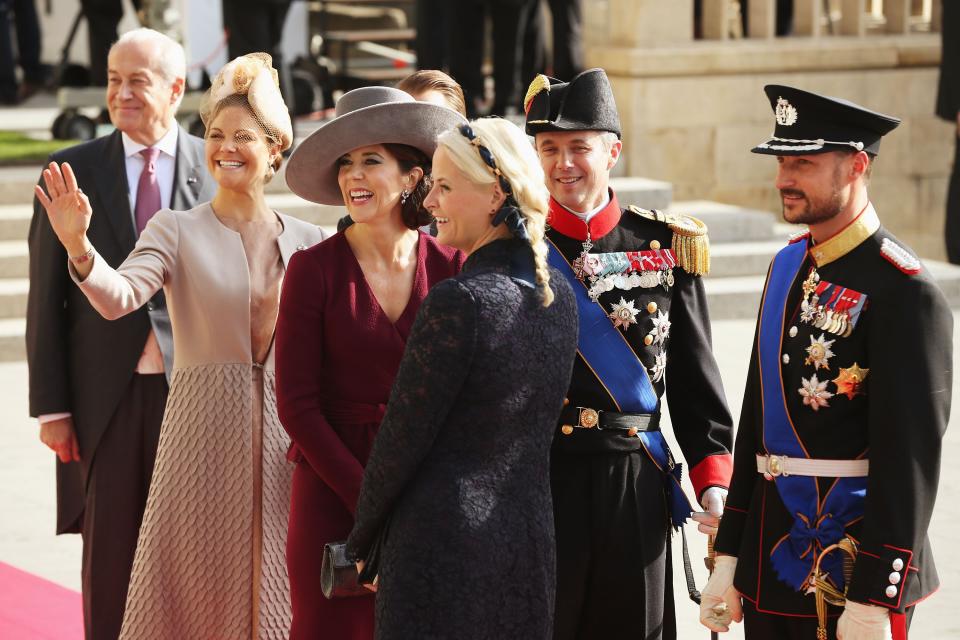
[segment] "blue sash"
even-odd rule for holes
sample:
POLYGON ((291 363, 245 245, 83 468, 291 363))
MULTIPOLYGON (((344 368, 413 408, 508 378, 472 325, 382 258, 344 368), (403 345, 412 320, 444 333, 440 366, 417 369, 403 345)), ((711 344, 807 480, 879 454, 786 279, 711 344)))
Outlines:
MULTIPOLYGON (((771 554, 771 563, 780 580, 797 590, 803 589, 819 551, 843 538, 846 526, 863 515, 867 478, 839 478, 822 500, 815 477, 781 475, 774 479, 781 500, 794 518, 794 523, 788 535, 777 543, 771 554)), ((807 239, 784 247, 774 258, 762 303, 758 343, 763 409, 763 441, 767 454, 801 458, 809 458, 786 409, 787 390, 783 389, 780 365, 780 355, 787 297, 807 254, 807 239)), ((842 554, 832 553, 820 564, 838 587, 843 588, 842 554)))
MULTIPOLYGON (((578 351, 606 389, 621 412, 653 414, 657 409, 658 398, 644 366, 623 335, 613 324, 601 306, 591 300, 584 285, 576 276, 570 264, 548 238, 548 263, 562 273, 574 291, 579 314, 578 351)), ((676 528, 685 522, 693 510, 680 485, 682 465, 673 461, 662 433, 658 430, 637 433, 649 457, 670 480, 665 485, 670 506, 672 523, 676 528)))

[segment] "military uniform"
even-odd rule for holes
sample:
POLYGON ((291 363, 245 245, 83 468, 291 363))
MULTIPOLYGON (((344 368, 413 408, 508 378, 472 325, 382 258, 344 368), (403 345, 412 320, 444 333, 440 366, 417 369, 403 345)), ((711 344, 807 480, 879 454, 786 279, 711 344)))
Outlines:
MULTIPOLYGON (((586 222, 551 199, 547 234, 551 263, 569 277, 579 298, 580 322, 579 349, 552 452, 552 482, 556 527, 558 586, 554 636, 558 639, 676 638, 671 570, 670 525, 679 525, 691 509, 678 484, 681 464, 673 459, 659 430, 661 398, 666 390, 673 427, 698 497, 710 486, 727 487, 731 466, 732 423, 712 350, 706 295, 700 276, 708 267, 706 228, 696 220, 629 207, 622 209, 611 191, 609 203, 586 222)), ((571 128, 609 130, 620 134, 607 78, 593 69, 564 84, 541 76, 539 93, 527 98, 527 133, 537 133, 544 122, 561 127, 567 118, 571 128), (579 82, 590 87, 564 93, 579 82)))
MULTIPOLYGON (((781 632, 771 626, 750 628, 750 614, 766 614, 764 625, 779 623, 798 637, 816 638, 815 596, 808 594, 813 565, 824 549, 848 536, 860 550, 851 566, 839 550, 822 557, 821 566, 834 588, 847 588, 847 600, 889 608, 894 638, 906 638, 907 611, 939 586, 927 533, 937 488, 942 438, 948 419, 951 390, 952 315, 940 290, 915 256, 883 227, 870 203, 851 224, 827 240, 815 244, 807 233, 795 238, 774 259, 767 278, 736 443, 733 480, 715 546, 717 552, 738 557, 734 585, 744 598, 748 637, 770 637, 781 632)), ((792 155, 828 150, 824 137, 876 154, 879 138, 899 122, 874 120, 880 116, 845 102, 822 103, 824 99, 785 87, 767 87, 779 123, 774 138, 755 149, 763 154, 792 155), (811 126, 822 118, 849 130, 828 138, 821 130, 789 130, 804 119, 811 126), (876 128, 871 132, 857 130, 858 126, 876 128)), ((842 610, 830 606, 829 638, 842 610)))

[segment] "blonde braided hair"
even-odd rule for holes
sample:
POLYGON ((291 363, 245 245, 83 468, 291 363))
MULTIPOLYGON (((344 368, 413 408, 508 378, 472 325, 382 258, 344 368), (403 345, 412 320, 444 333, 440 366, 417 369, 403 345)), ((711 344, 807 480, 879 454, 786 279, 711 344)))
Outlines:
POLYGON ((544 238, 549 197, 544 181, 544 175, 537 155, 529 140, 520 128, 506 120, 498 118, 484 118, 469 122, 475 136, 472 141, 456 128, 439 135, 438 145, 444 147, 456 165, 470 181, 481 185, 507 182, 509 189, 504 189, 513 199, 522 217, 529 243, 534 253, 536 283, 544 308, 554 301, 554 293, 549 285, 550 275, 547 259, 548 249, 544 238), (480 148, 484 148, 494 165, 490 165, 484 158, 480 148))

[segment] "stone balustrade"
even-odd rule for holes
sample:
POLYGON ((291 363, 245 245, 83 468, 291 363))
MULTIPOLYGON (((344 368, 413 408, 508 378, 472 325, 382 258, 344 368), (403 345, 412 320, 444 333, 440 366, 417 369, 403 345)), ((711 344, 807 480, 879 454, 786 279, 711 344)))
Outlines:
MULTIPOLYGON (((624 147, 621 161, 624 173, 672 182, 675 200, 711 200, 769 211, 780 211, 779 197, 773 186, 776 162, 748 151, 772 133, 774 120, 762 89, 765 84, 786 84, 829 95, 839 96, 903 119, 901 126, 884 140, 870 190, 882 218, 891 230, 926 258, 943 258, 944 201, 953 154, 955 126, 937 119, 934 114, 940 53, 939 12, 942 0, 831 0, 832 36, 821 13, 818 21, 813 6, 822 8, 824 0, 794 0, 795 10, 810 13, 809 22, 821 25, 807 36, 759 37, 754 30, 760 21, 768 33, 776 0, 748 0, 751 35, 737 39, 694 39, 693 0, 585 0, 587 66, 604 68, 611 79, 622 122, 624 147)), ((716 6, 714 0, 703 0, 703 20, 711 20, 716 6)))
MULTIPOLYGON (((865 36, 869 34, 907 34, 913 32, 928 32, 938 30, 941 10, 940 0, 793 0, 793 27, 791 35, 816 37, 823 35, 865 36)), ((766 39, 775 37, 775 26, 778 0, 703 0, 702 33, 704 39, 723 40, 733 37, 742 37, 766 39), (747 32, 743 33, 740 20, 740 12, 747 13, 747 32)))

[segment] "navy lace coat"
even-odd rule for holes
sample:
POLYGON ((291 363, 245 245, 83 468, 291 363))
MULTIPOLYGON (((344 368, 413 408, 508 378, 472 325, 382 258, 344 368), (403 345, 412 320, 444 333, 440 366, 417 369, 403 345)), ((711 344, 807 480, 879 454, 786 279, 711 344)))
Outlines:
POLYGON ((389 515, 390 522, 382 559, 376 609, 377 639, 547 639, 551 637, 555 589, 554 527, 549 479, 550 444, 571 374, 577 335, 576 305, 571 289, 558 272, 551 271, 551 285, 556 295, 553 305, 544 308, 528 279, 532 276, 532 251, 517 240, 498 240, 475 251, 466 262, 460 275, 433 286, 419 311, 365 474, 348 549, 353 556, 363 558, 389 515))

